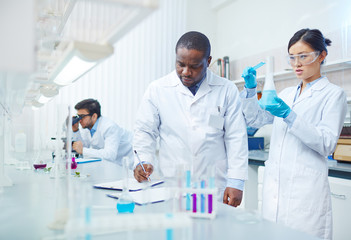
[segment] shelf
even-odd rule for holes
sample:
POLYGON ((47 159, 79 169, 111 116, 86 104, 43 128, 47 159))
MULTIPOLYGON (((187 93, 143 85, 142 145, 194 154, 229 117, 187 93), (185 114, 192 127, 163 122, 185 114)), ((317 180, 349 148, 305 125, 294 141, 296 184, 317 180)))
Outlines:
MULTIPOLYGON (((328 63, 324 66, 322 66, 322 73, 334 72, 351 68, 351 58, 347 58, 341 60, 335 61, 328 63)), ((289 71, 285 71, 274 73, 273 78, 274 76, 274 81, 280 81, 292 79, 296 78, 295 74, 292 69, 289 71)), ((244 79, 240 79, 232 81, 236 84, 244 83, 244 79)), ((263 80, 265 79, 265 75, 259 75, 261 76, 257 76, 257 81, 263 80)))

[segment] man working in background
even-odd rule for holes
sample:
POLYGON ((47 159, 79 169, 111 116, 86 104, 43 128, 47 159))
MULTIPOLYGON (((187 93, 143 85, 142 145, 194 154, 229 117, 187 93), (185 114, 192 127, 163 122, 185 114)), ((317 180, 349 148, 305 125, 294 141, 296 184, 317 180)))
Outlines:
POLYGON ((141 104, 135 125, 135 132, 133 145, 147 173, 138 164, 134 170, 134 176, 139 182, 147 180, 153 171, 157 137, 159 141, 159 167, 162 174, 166 177, 175 177, 175 170, 179 164, 186 164, 191 166, 192 174, 194 181, 198 181, 201 177, 208 176, 209 170, 214 169, 216 173, 216 184, 219 189, 219 193, 223 198, 223 202, 236 207, 241 204, 244 182, 248 173, 248 152, 246 126, 242 113, 238 90, 233 83, 212 73, 208 68, 212 58, 209 53, 211 49, 209 40, 204 34, 197 32, 188 32, 179 39, 176 48, 176 70, 164 77, 151 83, 147 89, 141 104))
POLYGON ((72 126, 73 134, 73 140, 74 142, 72 147, 77 153, 82 154, 86 158, 99 158, 113 162, 122 165, 121 159, 125 156, 132 157, 132 134, 119 126, 111 120, 105 117, 101 116, 101 108, 99 102, 94 99, 85 99, 75 105, 75 107, 79 121, 72 126), (79 122, 83 129, 79 131, 79 122))

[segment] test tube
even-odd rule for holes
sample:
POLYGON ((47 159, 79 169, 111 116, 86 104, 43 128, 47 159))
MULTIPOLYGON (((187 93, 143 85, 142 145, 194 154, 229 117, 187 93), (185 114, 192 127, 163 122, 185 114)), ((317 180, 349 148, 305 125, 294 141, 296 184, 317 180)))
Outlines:
MULTIPOLYGON (((202 193, 201 196, 201 213, 205 213, 205 194, 202 193)), ((204 189, 205 187, 205 180, 201 180, 201 189, 204 189)))
POLYGON ((91 238, 90 226, 91 222, 91 208, 89 205, 85 207, 85 219, 86 229, 85 236, 85 240, 90 240, 91 238))
MULTIPOLYGON (((192 195, 192 201, 193 205, 192 205, 193 207, 192 212, 195 213, 197 212, 197 194, 194 192, 192 195)), ((196 189, 197 185, 196 186, 196 181, 194 184, 194 189, 196 189)))
MULTIPOLYGON (((173 228, 167 228, 166 231, 166 240, 173 240, 174 238, 173 239, 174 234, 173 232, 173 228)), ((173 218, 173 214, 169 213, 167 213, 166 216, 166 218, 172 219, 173 218)))
MULTIPOLYGON (((191 187, 191 175, 190 170, 186 170, 186 187, 189 188, 191 187)), ((191 207, 191 202, 190 195, 188 192, 186 195, 186 210, 189 211, 190 211, 191 207)))
MULTIPOLYGON (((208 194, 208 213, 211 214, 213 210, 213 196, 212 194, 208 194)), ((213 189, 215 187, 214 180, 215 182, 215 178, 212 175, 209 179, 209 188, 213 189)))

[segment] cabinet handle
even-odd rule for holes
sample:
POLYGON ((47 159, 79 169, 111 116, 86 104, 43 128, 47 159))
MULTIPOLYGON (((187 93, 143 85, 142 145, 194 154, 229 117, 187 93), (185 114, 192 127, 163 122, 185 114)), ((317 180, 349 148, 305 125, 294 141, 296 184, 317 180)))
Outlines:
POLYGON ((339 194, 331 193, 332 196, 339 199, 346 200, 346 195, 340 194, 342 195, 339 194))

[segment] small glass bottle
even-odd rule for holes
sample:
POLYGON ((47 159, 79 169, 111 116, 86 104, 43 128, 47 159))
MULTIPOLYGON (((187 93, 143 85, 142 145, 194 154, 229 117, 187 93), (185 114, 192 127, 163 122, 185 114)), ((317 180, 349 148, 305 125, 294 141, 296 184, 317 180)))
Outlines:
POLYGON ((77 162, 75 160, 75 154, 72 154, 71 157, 72 157, 71 168, 72 169, 76 169, 77 167, 77 162))
POLYGON ((123 165, 124 177, 123 185, 123 189, 122 193, 119 198, 117 202, 117 209, 119 213, 133 213, 135 207, 135 203, 133 201, 132 197, 129 192, 128 179, 128 173, 129 159, 128 157, 124 157, 122 160, 123 165))

